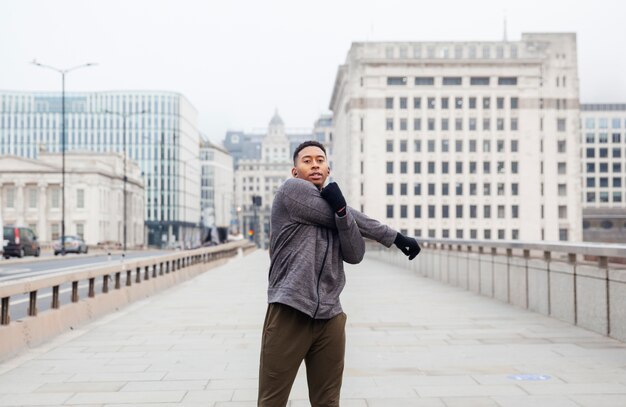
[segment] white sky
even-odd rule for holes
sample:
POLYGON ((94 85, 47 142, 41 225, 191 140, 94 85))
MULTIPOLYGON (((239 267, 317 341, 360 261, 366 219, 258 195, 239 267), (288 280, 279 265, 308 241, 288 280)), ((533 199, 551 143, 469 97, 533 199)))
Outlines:
POLYGON ((626 102, 626 2, 622 0, 501 0, 403 0, 314 0, 221 0, 0 0, 0 90, 60 91, 60 75, 28 64, 33 59, 59 67, 69 67, 87 62, 98 62, 97 67, 78 70, 67 76, 67 91, 118 90, 167 90, 183 93, 199 111, 199 129, 215 141, 222 140, 227 129, 253 129, 266 126, 277 107, 288 128, 310 128, 319 114, 327 111, 337 67, 343 62, 352 42, 368 40, 428 41, 445 40, 462 41, 481 40, 496 41, 503 38, 503 15, 507 15, 509 40, 519 40, 522 32, 577 32, 582 102, 626 102))

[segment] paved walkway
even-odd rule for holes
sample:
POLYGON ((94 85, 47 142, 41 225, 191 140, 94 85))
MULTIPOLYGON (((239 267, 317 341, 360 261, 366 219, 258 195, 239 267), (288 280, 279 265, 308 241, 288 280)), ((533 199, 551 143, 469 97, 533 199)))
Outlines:
MULTIPOLYGON (((342 299, 348 319, 346 368, 341 405, 347 407, 431 406, 435 407, 530 406, 568 407, 579 406, 626 406, 626 344, 526 311, 413 275, 409 271, 367 259, 360 266, 348 266, 348 283, 342 299), (548 380, 523 382, 512 376, 525 374, 548 380)), ((268 260, 266 252, 256 252, 247 257, 234 260, 199 277, 86 326, 77 329, 0 365, 0 406, 176 406, 255 407, 261 324, 265 313, 265 289, 268 260)), ((292 391, 291 407, 308 406, 305 378, 302 369, 292 391)))

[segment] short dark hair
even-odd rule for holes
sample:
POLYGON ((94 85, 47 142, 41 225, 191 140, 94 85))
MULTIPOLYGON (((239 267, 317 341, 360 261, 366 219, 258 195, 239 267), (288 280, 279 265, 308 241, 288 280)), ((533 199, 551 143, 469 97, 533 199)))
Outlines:
POLYGON ((293 157, 294 167, 297 163, 297 158, 300 151, 307 147, 313 146, 319 148, 324 152, 325 157, 326 155, 326 151, 324 146, 320 142, 313 140, 309 140, 302 143, 296 148, 294 152, 293 157))

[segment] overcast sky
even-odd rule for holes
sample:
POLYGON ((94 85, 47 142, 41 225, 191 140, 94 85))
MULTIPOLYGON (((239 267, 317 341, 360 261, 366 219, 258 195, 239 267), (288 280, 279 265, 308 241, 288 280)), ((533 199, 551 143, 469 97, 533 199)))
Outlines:
POLYGON ((468 0, 399 1, 395 0, 320 0, 310 1, 288 0, 202 0, 0 0, 0 90, 60 91, 60 75, 28 64, 34 57, 42 63, 68 68, 85 62, 98 62, 97 67, 78 70, 67 76, 67 91, 118 90, 165 90, 183 93, 199 111, 199 129, 215 141, 222 140, 227 129, 249 130, 266 127, 276 107, 288 128, 310 128, 320 113, 327 112, 337 66, 343 62, 352 42, 368 40, 431 41, 443 40, 466 41, 478 40, 497 41, 503 37, 503 16, 507 15, 509 40, 519 40, 522 32, 577 32, 581 99, 585 102, 626 102, 626 2, 619 0, 526 0, 522 1, 468 0))

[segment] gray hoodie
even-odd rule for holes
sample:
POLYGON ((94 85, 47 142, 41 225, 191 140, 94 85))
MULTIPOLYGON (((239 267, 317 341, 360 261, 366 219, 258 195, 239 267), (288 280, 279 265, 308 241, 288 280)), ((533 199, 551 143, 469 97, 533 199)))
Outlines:
POLYGON ((343 268, 343 261, 353 264, 359 263, 364 256, 365 248, 363 237, 373 239, 390 248, 398 232, 349 207, 344 217, 338 217, 324 199, 315 185, 306 180, 291 178, 284 182, 276 193, 271 213, 270 252, 271 265, 269 273, 268 302, 286 304, 316 319, 329 319, 341 313, 342 309, 339 297, 345 285, 345 276, 343 268))

